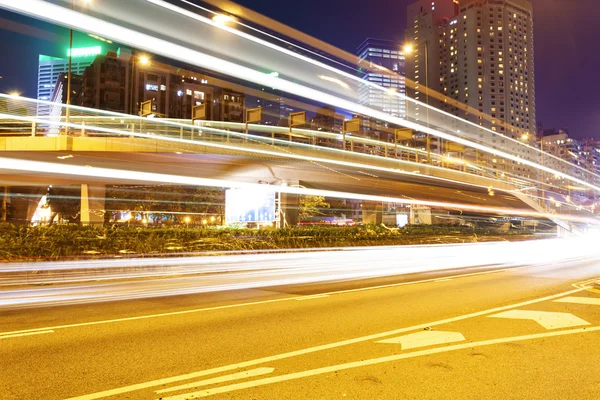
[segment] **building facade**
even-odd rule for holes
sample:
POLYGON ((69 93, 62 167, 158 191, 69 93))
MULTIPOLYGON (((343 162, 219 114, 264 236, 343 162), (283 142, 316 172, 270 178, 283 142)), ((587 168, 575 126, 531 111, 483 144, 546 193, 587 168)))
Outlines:
MULTIPOLYGON (((244 122, 245 112, 245 94, 212 84, 213 78, 205 74, 181 70, 156 61, 143 65, 128 51, 119 51, 103 55, 96 55, 91 63, 85 68, 77 79, 78 84, 73 87, 72 104, 87 107, 123 113, 137 114, 141 103, 149 100, 153 100, 153 111, 159 116, 180 119, 191 119, 193 107, 202 104, 207 104, 207 119, 234 122, 244 122)), ((58 103, 64 103, 64 85, 59 85, 53 99, 58 103)))
MULTIPOLYGON (((68 73, 69 58, 67 53, 67 57, 63 58, 53 57, 45 55, 39 55, 38 64, 37 96, 37 100, 52 101, 55 86, 60 75, 68 73)), ((100 55, 103 49, 99 46, 84 48, 73 48, 72 55, 71 69, 73 75, 82 75, 85 70, 94 60, 99 53, 100 55)), ((52 105, 39 104, 37 112, 38 116, 46 117, 50 114, 52 105)))
POLYGON ((386 89, 385 91, 368 84, 363 84, 358 87, 359 103, 384 112, 396 117, 404 118, 406 114, 406 103, 404 98, 406 91, 404 74, 405 60, 401 43, 379 39, 368 38, 358 47, 357 52, 359 63, 365 66, 360 68, 360 76, 363 80, 386 89), (379 70, 377 66, 385 67, 379 70))
MULTIPOLYGON (((430 104, 487 129, 481 131, 479 139, 494 147, 527 158, 536 157, 532 151, 514 141, 534 145, 536 128, 533 26, 533 12, 530 0, 419 0, 408 7, 408 28, 406 32, 406 41, 413 44, 415 50, 412 57, 407 57, 407 77, 415 81, 415 88, 407 94, 424 103, 423 86, 427 83, 430 89, 461 103, 467 107, 456 107, 445 101, 432 100, 430 104)), ((532 170, 514 161, 498 160, 493 167, 518 175, 532 177, 532 170)), ((410 117, 423 120, 424 107, 408 102, 408 113, 410 117)))

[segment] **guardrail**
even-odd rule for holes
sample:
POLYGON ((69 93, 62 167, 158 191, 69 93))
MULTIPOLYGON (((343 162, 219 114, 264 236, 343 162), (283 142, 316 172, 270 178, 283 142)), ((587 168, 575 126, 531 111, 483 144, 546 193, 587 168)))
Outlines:
MULTIPOLYGON (((387 141, 316 130, 214 121, 199 121, 195 124, 188 120, 146 118, 81 107, 69 106, 69 117, 65 115, 67 106, 59 106, 60 114, 46 117, 36 117, 38 100, 0 95, 0 136, 55 136, 59 135, 80 136, 125 136, 168 139, 207 143, 221 143, 245 146, 250 144, 264 146, 270 151, 286 157, 292 148, 296 149, 326 151, 328 157, 338 157, 350 153, 363 155, 401 162, 404 167, 411 165, 416 168, 427 166, 436 170, 450 170, 469 175, 475 175, 510 185, 515 195, 528 198, 529 203, 534 202, 538 211, 555 212, 554 206, 563 206, 583 210, 570 199, 569 187, 497 170, 480 151, 466 148, 461 152, 441 154, 433 152, 429 157, 423 143, 417 140, 397 141, 387 141), (548 207, 548 200, 552 197, 552 207, 548 207), (564 201, 559 200, 561 196, 565 197, 564 201)), ((492 184, 489 194, 494 194, 492 184)))

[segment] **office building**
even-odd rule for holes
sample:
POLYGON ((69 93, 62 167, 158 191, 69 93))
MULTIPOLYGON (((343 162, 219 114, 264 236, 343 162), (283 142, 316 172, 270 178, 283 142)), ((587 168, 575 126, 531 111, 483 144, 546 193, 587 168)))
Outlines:
POLYGON ((321 131, 340 133, 342 132, 343 126, 344 116, 336 112, 336 108, 328 105, 320 108, 316 109, 316 114, 311 120, 311 129, 321 131))
POLYGON ((360 67, 360 78, 374 85, 365 84, 359 85, 359 103, 387 113, 393 116, 404 118, 406 114, 406 108, 405 98, 404 57, 401 43, 380 39, 368 38, 357 49, 360 67), (387 92, 381 90, 373 85, 385 88, 387 92), (385 67, 382 69, 376 66, 385 67))
MULTIPOLYGON (((38 100, 52 101, 54 89, 60 74, 67 74, 69 61, 69 49, 65 58, 53 57, 45 55, 39 55, 38 64, 38 75, 37 96, 38 100)), ((71 69, 73 75, 82 75, 84 71, 94 60, 97 55, 102 53, 101 45, 92 47, 80 48, 73 48, 72 63, 71 69)), ((50 113, 52 106, 43 104, 39 104, 37 112, 38 116, 43 117, 47 117, 50 113)))
POLYGON ((274 126, 288 126, 289 114, 306 110, 304 108, 294 107, 289 103, 294 103, 294 101, 284 96, 279 90, 262 87, 261 92, 265 95, 258 97, 248 97, 248 108, 262 108, 262 124, 274 126))
MULTIPOLYGON (((185 119, 191 119, 193 107, 202 104, 208 104, 206 119, 234 122, 244 122, 244 110, 245 94, 222 87, 222 81, 214 85, 212 77, 201 73, 186 71, 155 61, 144 65, 129 51, 121 49, 117 52, 109 52, 105 55, 95 55, 93 60, 82 72, 81 76, 73 75, 72 82, 72 104, 109 111, 137 114, 141 103, 152 100, 153 110, 157 116, 185 119)), ((64 85, 58 85, 53 100, 57 103, 65 103, 64 85)))

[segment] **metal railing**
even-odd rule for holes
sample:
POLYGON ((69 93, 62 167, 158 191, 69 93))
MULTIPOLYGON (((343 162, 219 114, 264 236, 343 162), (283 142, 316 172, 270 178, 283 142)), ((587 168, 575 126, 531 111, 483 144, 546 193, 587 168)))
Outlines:
MULTIPOLYGON (((316 130, 280 127, 264 125, 214 121, 198 121, 194 124, 188 120, 145 118, 101 110, 70 106, 69 118, 65 117, 67 105, 60 107, 62 115, 36 116, 37 106, 41 101, 20 97, 13 97, 0 94, 0 136, 57 136, 61 135, 93 137, 125 137, 152 138, 175 141, 179 143, 214 144, 223 144, 240 150, 261 149, 271 155, 290 156, 307 155, 307 151, 317 152, 325 159, 341 159, 350 154, 362 157, 363 162, 385 161, 391 167, 430 176, 435 176, 444 171, 452 171, 454 179, 468 181, 470 175, 487 179, 490 195, 494 195, 495 184, 506 184, 516 196, 527 198, 545 212, 553 212, 558 207, 566 207, 581 211, 585 209, 572 201, 570 187, 502 171, 489 163, 489 156, 480 151, 465 147, 462 152, 440 154, 435 152, 428 155, 424 147, 416 140, 388 141, 316 130)), ((593 174, 589 176, 595 186, 598 182, 598 177, 593 174)))

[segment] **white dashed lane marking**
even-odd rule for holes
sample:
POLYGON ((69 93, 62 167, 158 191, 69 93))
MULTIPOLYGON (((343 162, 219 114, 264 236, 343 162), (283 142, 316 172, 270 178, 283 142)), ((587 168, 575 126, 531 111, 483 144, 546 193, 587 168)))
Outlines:
POLYGON ((393 344, 401 344, 402 350, 406 350, 411 349, 442 344, 458 342, 466 340, 464 336, 459 332, 431 331, 421 331, 414 333, 394 338, 379 341, 376 343, 393 344))

